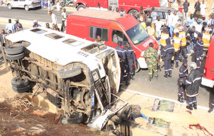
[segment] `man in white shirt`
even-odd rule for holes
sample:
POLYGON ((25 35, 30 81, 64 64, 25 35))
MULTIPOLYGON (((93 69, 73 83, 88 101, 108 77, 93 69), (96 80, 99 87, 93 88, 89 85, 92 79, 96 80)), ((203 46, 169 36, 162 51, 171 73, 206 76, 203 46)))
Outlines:
POLYGON ((199 18, 197 21, 197 25, 196 23, 195 28, 196 32, 201 33, 202 31, 202 27, 201 20, 199 18))
POLYGON ((168 14, 166 16, 166 24, 169 29, 172 23, 172 16, 174 15, 171 14, 171 10, 168 10, 168 14))
POLYGON ((62 17, 62 21, 61 30, 63 32, 65 28, 65 22, 67 17, 66 13, 66 9, 64 7, 62 14, 61 13, 62 17))
POLYGON ((8 24, 6 24, 6 28, 5 28, 7 32, 8 34, 11 29, 11 32, 15 32, 15 29, 13 24, 12 23, 11 19, 9 19, 8 22, 8 24))
POLYGON ((201 6, 201 14, 203 18, 206 14, 206 3, 203 1, 205 0, 203 0, 201 6))
POLYGON ((56 27, 57 28, 58 28, 57 23, 57 19, 56 15, 51 12, 53 11, 48 11, 49 15, 51 16, 52 22, 52 28, 56 27))
POLYGON ((172 17, 172 22, 170 28, 170 36, 173 37, 173 33, 175 25, 176 25, 179 18, 177 14, 177 11, 174 11, 174 13, 172 17))
POLYGON ((161 28, 164 24, 160 19, 159 15, 157 18, 156 25, 156 38, 159 38, 161 34, 161 28))

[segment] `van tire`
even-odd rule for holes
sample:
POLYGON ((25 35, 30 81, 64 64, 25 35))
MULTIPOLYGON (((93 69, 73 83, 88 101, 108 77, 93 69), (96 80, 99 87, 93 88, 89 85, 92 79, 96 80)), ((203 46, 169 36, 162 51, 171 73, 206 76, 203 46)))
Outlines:
POLYGON ((29 11, 29 7, 26 5, 25 4, 24 9, 27 11, 29 11))
POLYGON ((9 60, 18 60, 24 58, 25 54, 24 53, 20 53, 22 54, 10 55, 6 54, 6 59, 9 60))
POLYGON ((77 11, 83 9, 85 9, 85 6, 81 4, 82 5, 78 5, 77 10, 77 11))
POLYGON ((11 4, 9 4, 7 5, 8 9, 10 9, 11 11, 12 7, 11 4))
POLYGON ((29 81, 26 79, 21 78, 17 77, 14 77, 11 81, 12 87, 19 88, 27 87, 29 85, 29 81))
POLYGON ((29 92, 29 91, 31 88, 29 84, 28 86, 20 88, 14 87, 12 87, 13 90, 18 93, 22 93, 29 92))
POLYGON ((24 50, 25 49, 23 44, 17 43, 13 43, 15 44, 7 45, 5 48, 5 53, 9 55, 13 55, 22 53, 24 50))
POLYGON ((79 114, 75 117, 69 118, 64 117, 66 116, 61 116, 60 119, 61 123, 64 124, 80 124, 83 120, 83 114, 81 113, 76 113, 79 114))
POLYGON ((63 71, 63 69, 58 70, 58 73, 60 77, 64 79, 67 78, 71 78, 76 76, 82 73, 82 70, 80 66, 74 66, 71 70, 63 71))
POLYGON ((131 9, 128 13, 129 14, 134 13, 138 13, 139 11, 135 9, 131 9))

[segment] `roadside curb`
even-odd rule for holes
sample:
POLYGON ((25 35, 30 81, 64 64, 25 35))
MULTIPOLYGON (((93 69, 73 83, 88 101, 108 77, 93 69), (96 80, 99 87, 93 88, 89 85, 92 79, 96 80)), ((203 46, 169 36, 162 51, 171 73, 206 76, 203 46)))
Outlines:
MULTIPOLYGON (((19 19, 19 21, 22 25, 24 27, 32 27, 33 25, 33 20, 31 21, 32 20, 27 20, 19 19)), ((0 24, 8 24, 8 20, 9 18, 0 17, 0 24)), ((46 25, 46 23, 49 23, 51 28, 52 23, 51 22, 42 22, 38 21, 38 25, 39 24, 43 27, 47 26, 46 25)), ((12 22, 15 22, 16 19, 14 18, 10 18, 12 22)), ((59 28, 61 25, 61 23, 56 24, 58 25, 59 28)))

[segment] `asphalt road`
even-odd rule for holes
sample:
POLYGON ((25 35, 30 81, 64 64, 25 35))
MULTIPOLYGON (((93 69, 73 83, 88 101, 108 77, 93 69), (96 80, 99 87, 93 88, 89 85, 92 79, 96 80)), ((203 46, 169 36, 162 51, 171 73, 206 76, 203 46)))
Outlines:
MULTIPOLYGON (((129 86, 127 87, 123 85, 123 89, 134 90, 132 91, 140 92, 156 96, 170 99, 177 100, 178 94, 178 82, 179 68, 174 68, 172 74, 172 78, 167 78, 163 77, 164 73, 164 69, 162 67, 162 71, 159 71, 159 76, 158 80, 156 79, 151 80, 153 81, 149 81, 148 75, 148 71, 146 70, 142 70, 135 75, 135 80, 132 80, 129 86)), ((28 12, 22 9, 14 9, 10 10, 5 7, 0 7, 0 17, 15 18, 23 19, 28 20, 32 20, 36 19, 40 21, 46 22, 50 22, 50 16, 46 15, 47 14, 47 10, 43 10, 39 9, 31 10, 28 12)), ((213 96, 213 90, 209 88, 201 86, 199 92, 199 96, 197 97, 198 101, 198 105, 206 107, 209 107, 213 96)), ((5 24, 0 24, 0 29, 5 28, 5 24)), ((55 11, 58 18, 61 18, 59 12, 55 11)), ((191 62, 193 56, 189 56, 188 61, 189 62, 191 62)), ((179 65, 180 67, 181 65, 181 61, 179 65)))
MULTIPOLYGON (((7 7, 3 6, 0 6, 0 17, 10 18, 14 18, 28 20, 38 20, 40 23, 40 21, 45 22, 51 22, 51 17, 48 15, 47 14, 48 11, 46 9, 42 9, 38 8, 29 10, 30 11, 26 11, 23 9, 16 8, 11 10, 10 11, 7 7)), ((61 22, 61 12, 54 10, 53 12, 57 17, 58 21, 61 22)), ((67 14, 69 14, 72 12, 67 12, 67 14)), ((69 7, 67 8, 71 8, 73 7, 69 7)))

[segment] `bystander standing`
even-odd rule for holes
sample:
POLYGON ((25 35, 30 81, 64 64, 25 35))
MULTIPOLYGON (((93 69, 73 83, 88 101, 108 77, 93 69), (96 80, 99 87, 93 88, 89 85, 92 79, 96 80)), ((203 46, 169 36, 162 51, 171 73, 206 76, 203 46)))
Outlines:
POLYGON ((61 13, 62 17, 62 21, 61 30, 63 32, 65 28, 65 22, 67 17, 66 13, 66 9, 64 7, 62 14, 61 13))
POLYGON ((51 17, 52 21, 52 28, 56 28, 54 27, 58 28, 57 23, 57 18, 55 14, 53 13, 51 12, 53 11, 48 11, 48 13, 51 17))
POLYGON ((190 3, 189 4, 188 0, 185 0, 184 4, 183 2, 184 12, 183 10, 184 19, 187 19, 188 17, 188 11, 190 3))
POLYGON ((8 21, 8 25, 7 23, 5 30, 6 28, 7 33, 9 33, 9 31, 14 32, 15 32, 14 25, 13 26, 12 22, 10 18, 8 21))

